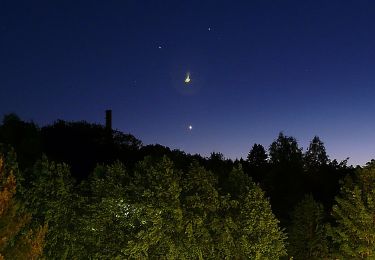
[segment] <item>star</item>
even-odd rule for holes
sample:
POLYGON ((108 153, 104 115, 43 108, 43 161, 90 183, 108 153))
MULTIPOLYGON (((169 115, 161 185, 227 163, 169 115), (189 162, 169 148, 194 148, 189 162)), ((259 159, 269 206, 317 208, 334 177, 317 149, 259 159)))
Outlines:
POLYGON ((158 49, 162 49, 162 45, 161 47, 159 44, 158 49))
POLYGON ((193 129, 192 125, 189 125, 188 128, 190 131, 193 129))
POLYGON ((208 27, 208 31, 211 31, 211 27, 208 27))

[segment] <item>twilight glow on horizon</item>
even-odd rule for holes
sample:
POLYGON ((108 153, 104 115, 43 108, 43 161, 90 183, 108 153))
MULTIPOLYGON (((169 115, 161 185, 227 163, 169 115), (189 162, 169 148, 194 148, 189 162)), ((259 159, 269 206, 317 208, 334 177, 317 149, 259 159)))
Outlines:
POLYGON ((358 1, 300 1, 296 0, 276 1, 135 1, 62 1, 3 1, 0 6, 0 115, 13 112, 25 120, 32 120, 41 125, 49 124, 57 119, 103 123, 105 109, 113 109, 113 128, 132 134, 147 144, 157 143, 191 153, 197 153, 207 156, 212 152, 222 152, 226 158, 245 158, 254 142, 268 148, 281 130, 285 135, 295 137, 304 150, 316 134, 324 142, 330 158, 341 160, 350 157, 349 164, 363 164, 375 157, 375 101, 375 2, 370 0, 358 1))

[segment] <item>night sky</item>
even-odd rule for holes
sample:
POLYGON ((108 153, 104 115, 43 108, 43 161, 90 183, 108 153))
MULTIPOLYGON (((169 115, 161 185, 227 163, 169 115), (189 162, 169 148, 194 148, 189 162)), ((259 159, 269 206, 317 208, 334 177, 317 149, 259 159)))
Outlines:
POLYGON ((104 109, 113 109, 113 128, 135 135, 146 144, 156 143, 207 156, 213 151, 221 152, 228 158, 245 157, 255 141, 267 148, 280 132, 296 138, 304 149, 315 134, 325 143, 329 156, 340 160, 350 157, 349 164, 362 164, 375 157, 375 0, 346 1, 342 0, 286 1, 175 1, 32 1, 2 0, 0 4, 0 115, 15 111, 23 120, 32 120, 41 125, 49 124, 57 119, 70 120, 84 120, 104 124, 104 109), (184 84, 186 73, 190 73, 191 83, 184 84))

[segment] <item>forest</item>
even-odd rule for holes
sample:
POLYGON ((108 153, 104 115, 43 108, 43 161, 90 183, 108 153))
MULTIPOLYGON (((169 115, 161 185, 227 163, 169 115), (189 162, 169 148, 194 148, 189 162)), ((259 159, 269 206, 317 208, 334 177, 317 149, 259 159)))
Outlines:
POLYGON ((3 116, 0 131, 0 259, 296 259, 375 259, 375 159, 361 167, 348 166, 347 160, 338 161, 327 156, 323 141, 317 136, 313 137, 307 149, 302 149, 295 138, 281 132, 268 147, 257 144, 250 144, 247 158, 236 160, 226 159, 221 153, 213 153, 208 157, 176 150, 160 145, 146 145, 132 135, 103 126, 82 121, 76 122, 56 121, 50 125, 42 126, 24 121, 14 114, 3 116))

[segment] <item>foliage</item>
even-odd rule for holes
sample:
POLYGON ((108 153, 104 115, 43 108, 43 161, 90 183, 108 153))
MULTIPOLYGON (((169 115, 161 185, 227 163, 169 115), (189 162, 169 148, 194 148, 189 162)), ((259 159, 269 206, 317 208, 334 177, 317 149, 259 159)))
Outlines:
POLYGON ((304 185, 303 163, 302 150, 299 146, 295 138, 286 136, 282 133, 280 133, 277 139, 271 144, 269 149, 270 161, 270 171, 264 186, 266 191, 270 194, 272 207, 275 213, 284 224, 288 226, 290 215, 289 213, 302 198, 305 192, 304 185))
POLYGON ((90 256, 96 259, 125 257, 121 250, 128 244, 129 236, 133 231, 130 223, 132 222, 129 212, 133 209, 126 201, 126 191, 125 187, 129 184, 129 177, 122 163, 117 162, 108 166, 98 166, 95 170, 91 181, 90 179, 88 196, 85 200, 83 217, 79 219, 80 225, 80 242, 82 245, 82 250, 76 256, 81 259, 90 256))
POLYGON ((288 249, 288 254, 297 260, 300 259, 304 260, 313 259, 322 259, 328 256, 328 247, 324 219, 324 210, 322 205, 314 200, 314 198, 310 195, 306 195, 304 199, 299 203, 298 203, 293 212, 291 225, 288 234, 288 240, 289 244, 288 249))
POLYGON ((241 167, 237 167, 232 170, 229 180, 230 180, 235 190, 240 191, 236 194, 238 195, 236 211, 232 216, 237 226, 236 232, 238 237, 236 237, 235 241, 240 241, 240 245, 239 250, 240 254, 236 256, 236 259, 241 259, 245 258, 254 259, 278 259, 285 254, 284 240, 286 239, 285 235, 278 226, 279 221, 275 217, 272 212, 270 203, 265 197, 264 193, 258 185, 257 185, 243 172, 241 167))
POLYGON ((32 213, 36 221, 40 223, 47 222, 49 228, 46 237, 45 253, 48 258, 55 258, 64 259, 72 255, 74 248, 76 238, 74 236, 74 229, 78 212, 74 209, 79 201, 73 189, 73 181, 70 176, 69 167, 65 164, 58 164, 50 161, 44 156, 41 160, 37 162, 33 169, 30 179, 30 186, 25 199, 28 210, 32 213))
POLYGON ((86 254, 94 258, 132 258, 141 259, 146 258, 169 259, 234 259, 250 258, 259 259, 276 259, 285 254, 284 240, 285 236, 278 226, 278 221, 273 215, 268 201, 259 187, 238 167, 228 174, 232 189, 237 191, 234 196, 221 194, 218 188, 218 181, 213 173, 200 166, 197 162, 193 162, 187 171, 181 171, 166 157, 159 159, 147 157, 132 171, 125 170, 124 166, 118 162, 110 166, 98 167, 90 183, 91 190, 86 213, 82 222, 86 254))
POLYGON ((143 146, 142 142, 130 134, 125 134, 119 131, 113 130, 112 132, 112 136, 114 144, 118 146, 125 150, 125 149, 129 148, 133 150, 138 150, 143 146))
POLYGON ((26 227, 31 221, 31 215, 25 212, 19 202, 15 201, 16 185, 16 180, 12 171, 4 164, 4 160, 2 156, 0 156, 0 259, 38 259, 42 254, 45 236, 47 229, 47 225, 40 226, 33 230, 31 229, 27 230, 26 227))
POLYGON ((183 259, 185 254, 184 245, 181 240, 183 232, 182 223, 182 214, 179 197, 181 189, 179 183, 179 177, 180 173, 174 168, 172 162, 165 157, 159 161, 154 161, 149 157, 139 163, 134 172, 134 178, 129 188, 131 196, 129 196, 130 202, 134 208, 133 215, 134 220, 133 225, 135 229, 124 252, 128 257, 135 258, 151 257, 156 258, 183 259))
POLYGON ((244 231, 240 238, 242 248, 245 252, 245 257, 251 259, 278 259, 285 254, 284 241, 286 237, 281 231, 278 225, 279 222, 273 214, 269 202, 264 197, 263 191, 257 185, 247 193, 239 204, 242 205, 239 216, 241 220, 239 229, 244 231))
POLYGON ((71 171, 74 177, 79 180, 86 179, 88 175, 92 172, 98 163, 111 163, 118 159, 128 162, 133 162, 137 156, 137 152, 143 144, 131 134, 125 134, 118 131, 109 131, 104 126, 97 124, 91 124, 84 121, 78 122, 67 122, 62 120, 58 120, 53 124, 41 128, 42 147, 45 154, 51 159, 58 162, 65 162, 71 166, 71 171))
POLYGON ((347 178, 345 184, 342 188, 341 193, 336 199, 336 205, 334 205, 332 214, 336 221, 336 225, 330 228, 330 235, 336 248, 337 257, 357 259, 371 259, 375 257, 375 189, 375 161, 373 161, 361 170, 360 168, 354 178, 347 178))
POLYGON ((270 165, 268 155, 265 149, 262 145, 258 144, 254 144, 248 154, 246 161, 240 159, 241 166, 242 166, 245 173, 250 176, 253 180, 261 185, 262 189, 266 189, 270 187, 272 180, 270 172, 270 165))
POLYGON ((329 163, 329 161, 325 148, 324 143, 320 140, 318 136, 315 136, 311 142, 310 141, 309 147, 304 155, 304 162, 305 166, 308 171, 315 171, 319 170, 320 167, 325 166, 329 163))
POLYGON ((294 165, 298 167, 302 165, 302 149, 298 147, 298 144, 295 138, 289 136, 285 136, 281 131, 278 137, 270 146, 269 151, 270 161, 272 164, 285 165, 289 164, 294 165))
POLYGON ((241 169, 234 170, 230 175, 238 176, 242 174, 243 178, 246 182, 241 184, 245 186, 239 191, 244 193, 239 195, 239 200, 230 199, 230 195, 220 195, 218 190, 216 177, 197 163, 193 163, 187 173, 176 171, 170 161, 166 158, 156 167, 144 161, 142 174, 136 174, 144 180, 135 183, 137 187, 143 186, 141 194, 147 198, 138 207, 145 222, 136 236, 137 240, 132 240, 131 244, 132 257, 150 256, 159 258, 163 256, 173 259, 187 259, 195 258, 204 259, 261 258, 276 259, 285 253, 282 234, 277 225, 277 221, 273 215, 268 202, 259 188, 246 177, 241 169), (147 183, 146 187, 140 183, 147 183), (139 252, 135 256, 134 252, 139 252))
POLYGON ((371 256, 374 223, 370 219, 373 209, 373 162, 353 175, 354 168, 346 165, 348 160, 340 162, 328 159, 323 142, 315 136, 304 154, 295 138, 280 133, 277 139, 271 144, 267 153, 262 145, 254 144, 249 153, 247 160, 235 160, 225 159, 222 153, 213 153, 207 158, 197 155, 192 155, 160 145, 144 145, 132 135, 107 129, 102 126, 85 122, 72 122, 58 121, 51 125, 41 128, 32 123, 23 122, 16 115, 7 115, 0 127, 0 139, 9 145, 0 146, 1 151, 10 151, 5 159, 6 173, 12 172, 17 180, 17 193, 12 195, 12 216, 20 218, 20 225, 8 246, 9 250, 16 248, 16 244, 31 244, 38 236, 43 237, 46 231, 45 222, 49 225, 44 252, 47 258, 107 259, 141 258, 200 259, 276 259, 285 254, 285 237, 273 212, 277 215, 283 227, 289 226, 289 252, 297 259, 312 259, 327 256, 327 242, 338 258, 358 258, 371 256), (337 221, 328 230, 330 240, 326 240, 323 225, 324 209, 330 209, 339 190, 339 182, 344 176, 348 176, 334 207, 332 217, 337 221), (14 146, 22 166, 20 172, 15 162, 17 157, 10 146, 14 146), (41 152, 58 163, 49 161, 45 156, 34 165, 41 152), (31 216, 18 201, 25 201, 26 210, 34 215, 31 222, 26 221, 31 216), (297 204, 309 192, 316 200, 309 196, 297 204), (78 183, 74 182, 70 172, 77 178, 78 183), (28 232, 29 225, 36 231, 28 232), (349 216, 359 215, 357 220, 349 216), (98 164, 92 175, 87 177, 98 164), (272 207, 265 195, 270 198, 272 207), (295 208, 291 218, 290 213, 295 208))
POLYGON ((268 157, 268 156, 263 146, 259 144, 254 144, 249 153, 247 157, 247 159, 250 165, 252 166, 259 167, 263 166, 267 163, 268 157))
POLYGON ((230 194, 232 198, 237 199, 239 199, 242 195, 247 193, 249 189, 254 188, 255 184, 250 176, 244 173, 243 169, 241 164, 232 169, 229 175, 228 181, 228 185, 229 189, 224 191, 230 194))
POLYGON ((4 116, 3 121, 1 126, 0 124, 0 142, 6 145, 10 145, 15 151, 17 155, 18 164, 22 170, 28 167, 32 167, 35 161, 40 157, 41 153, 41 143, 40 130, 38 126, 32 122, 25 122, 20 119, 17 115, 13 114, 9 114, 4 116))

